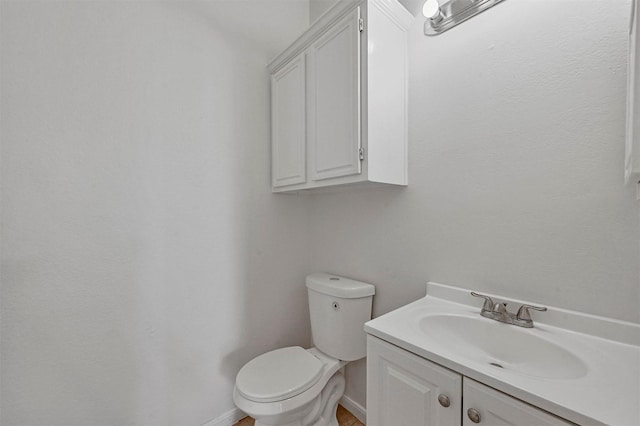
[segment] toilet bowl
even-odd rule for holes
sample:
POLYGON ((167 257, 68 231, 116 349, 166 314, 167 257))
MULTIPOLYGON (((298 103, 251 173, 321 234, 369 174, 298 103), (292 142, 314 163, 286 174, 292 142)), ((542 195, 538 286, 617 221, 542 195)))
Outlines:
POLYGON ((296 346, 277 349, 261 355, 248 362, 237 374, 233 395, 234 402, 238 408, 256 420, 255 426, 337 426, 336 411, 338 402, 344 393, 345 379, 340 371, 348 362, 363 358, 366 354, 366 337, 363 329, 364 323, 370 319, 372 300, 375 289, 373 285, 324 273, 307 275, 306 284, 308 291, 313 340, 316 346, 308 349, 296 346))
POLYGON ((266 425, 291 426, 318 425, 337 426, 335 415, 338 402, 344 391, 345 379, 339 370, 348 362, 338 360, 324 354, 316 348, 304 349, 300 347, 288 347, 269 352, 250 361, 238 374, 233 396, 234 401, 241 410, 256 420, 256 426, 266 425))

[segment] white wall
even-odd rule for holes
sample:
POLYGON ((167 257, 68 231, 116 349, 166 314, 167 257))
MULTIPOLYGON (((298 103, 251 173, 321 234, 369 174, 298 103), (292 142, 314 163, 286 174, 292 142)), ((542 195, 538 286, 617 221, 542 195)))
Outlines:
MULTIPOLYGON (((409 186, 405 189, 347 191, 313 196, 312 214, 313 268, 375 283, 374 316, 381 314, 421 297, 427 280, 506 295, 550 305, 639 322, 640 285, 638 268, 640 232, 638 209, 633 188, 623 187, 625 92, 629 1, 565 0, 548 1, 524 0, 505 2, 439 37, 427 38, 422 33, 423 19, 417 18, 410 34, 409 83, 409 186)), ((364 361, 348 368, 347 395, 361 404, 365 404, 364 361)))
POLYGON ((201 425, 233 409, 231 394, 234 377, 241 365, 257 354, 277 346, 309 343, 308 314, 303 280, 308 268, 307 201, 300 198, 271 196, 269 182, 269 83, 265 63, 304 30, 308 21, 307 1, 154 2, 21 2, 1 2, 2 314, 1 425, 201 425))
POLYGON ((340 0, 309 0, 309 22, 312 23, 332 6, 340 0))

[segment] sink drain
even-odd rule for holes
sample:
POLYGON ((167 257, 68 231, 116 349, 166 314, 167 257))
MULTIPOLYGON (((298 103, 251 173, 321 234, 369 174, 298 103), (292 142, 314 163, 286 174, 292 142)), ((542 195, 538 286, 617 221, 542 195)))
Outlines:
POLYGON ((505 368, 502 365, 494 362, 491 362, 488 364, 499 368, 505 368))

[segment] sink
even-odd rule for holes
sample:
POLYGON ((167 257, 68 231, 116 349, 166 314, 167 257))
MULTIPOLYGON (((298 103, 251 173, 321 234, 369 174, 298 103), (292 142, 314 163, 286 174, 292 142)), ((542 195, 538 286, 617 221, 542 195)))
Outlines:
POLYGON ((423 316, 418 322, 419 330, 429 339, 429 343, 440 347, 444 351, 449 352, 454 356, 461 356, 475 363, 481 363, 488 367, 523 375, 548 379, 576 379, 584 376, 588 370, 586 364, 575 354, 559 345, 544 338, 545 331, 536 328, 526 329, 517 327, 481 317, 462 314, 437 314, 423 316))
MULTIPOLYGON (((481 316, 481 303, 467 289, 429 282, 424 297, 365 323, 368 339, 385 341, 420 358, 438 364, 467 379, 477 381, 577 424, 586 425, 637 425, 640 417, 640 381, 632 379, 640 377, 640 324, 577 312, 551 306, 543 313, 533 313, 533 328, 518 327, 481 316)), ((488 295, 509 305, 509 312, 515 312, 515 306, 535 304, 529 301, 512 299, 498 295, 488 295)))

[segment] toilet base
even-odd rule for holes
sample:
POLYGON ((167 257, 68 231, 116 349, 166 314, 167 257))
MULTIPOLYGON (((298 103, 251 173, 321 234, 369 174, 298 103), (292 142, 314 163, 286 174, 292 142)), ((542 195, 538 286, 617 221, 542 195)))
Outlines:
POLYGON ((256 416, 255 426, 338 426, 336 414, 338 403, 344 392, 345 386, 345 381, 344 377, 340 372, 336 372, 329 380, 319 395, 311 401, 303 406, 291 412, 262 417, 256 416))

